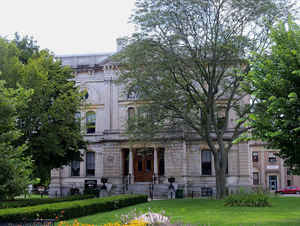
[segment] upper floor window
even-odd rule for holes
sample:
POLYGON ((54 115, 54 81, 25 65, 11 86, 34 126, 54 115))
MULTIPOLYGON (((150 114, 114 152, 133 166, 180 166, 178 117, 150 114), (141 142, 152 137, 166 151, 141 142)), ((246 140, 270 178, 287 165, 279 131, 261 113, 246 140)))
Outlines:
POLYGON ((71 163, 71 176, 80 176, 80 161, 76 160, 73 160, 71 163))
POLYGON ((272 152, 268 152, 268 158, 269 162, 276 162, 276 157, 274 153, 272 152))
POLYGON ((86 155, 86 176, 95 176, 95 152, 87 152, 86 155))
POLYGON ((258 152, 252 152, 252 161, 254 162, 258 162, 258 152))
POLYGON ((90 111, 86 113, 86 131, 88 134, 95 133, 96 127, 96 116, 95 112, 91 111, 90 111))
POLYGON ((133 87, 129 88, 127 95, 127 99, 132 100, 134 100, 138 98, 138 94, 137 89, 136 87, 133 87))
POLYGON ((201 153, 201 163, 202 175, 211 175, 212 173, 212 160, 211 151, 207 150, 203 150, 201 153))

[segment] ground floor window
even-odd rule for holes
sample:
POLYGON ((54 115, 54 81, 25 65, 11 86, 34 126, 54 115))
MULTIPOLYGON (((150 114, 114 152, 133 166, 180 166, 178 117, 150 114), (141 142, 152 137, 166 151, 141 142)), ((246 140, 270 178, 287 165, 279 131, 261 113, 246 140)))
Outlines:
POLYGON ((71 176, 80 176, 80 161, 76 160, 75 160, 71 162, 71 176))
POLYGON ((162 176, 163 175, 165 174, 165 164, 164 149, 162 148, 158 150, 158 175, 162 176))
POLYGON ((86 176, 95 176, 95 153, 93 152, 87 152, 86 155, 86 176))
POLYGON ((122 150, 123 158, 123 175, 126 176, 129 174, 129 149, 124 149, 122 150))
POLYGON ((203 150, 201 153, 201 167, 202 175, 211 175, 212 173, 212 158, 211 151, 207 150, 203 150))
POLYGON ((257 172, 253 172, 253 185, 259 185, 259 173, 257 172))

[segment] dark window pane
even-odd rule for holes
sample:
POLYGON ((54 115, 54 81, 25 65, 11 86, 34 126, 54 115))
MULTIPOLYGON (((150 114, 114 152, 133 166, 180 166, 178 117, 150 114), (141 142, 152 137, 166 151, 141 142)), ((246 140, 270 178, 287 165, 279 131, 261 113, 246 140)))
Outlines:
POLYGON ((152 161, 148 159, 146 162, 146 169, 147 171, 151 171, 152 167, 152 161))
POLYGON ((80 176, 80 161, 75 160, 71 162, 71 176, 80 176))
POLYGON ((142 160, 140 158, 138 161, 138 171, 142 172, 140 171, 142 171, 142 160))
POLYGON ((253 152, 252 154, 252 158, 253 162, 258 162, 258 152, 253 152))
POLYGON ((95 174, 95 153, 93 152, 87 152, 86 155, 86 175, 89 176, 94 176, 95 174))
POLYGON ((159 151, 158 152, 158 161, 159 165, 158 174, 160 175, 164 175, 165 173, 165 166, 164 161, 165 163, 164 158, 164 151, 163 149, 159 151))
POLYGON ((123 150, 124 160, 124 170, 123 175, 128 175, 129 173, 129 150, 125 150, 127 149, 123 150))
POLYGON ((201 153, 201 159, 202 165, 201 163, 202 171, 202 175, 211 175, 212 173, 211 155, 211 152, 206 150, 203 150, 201 153))

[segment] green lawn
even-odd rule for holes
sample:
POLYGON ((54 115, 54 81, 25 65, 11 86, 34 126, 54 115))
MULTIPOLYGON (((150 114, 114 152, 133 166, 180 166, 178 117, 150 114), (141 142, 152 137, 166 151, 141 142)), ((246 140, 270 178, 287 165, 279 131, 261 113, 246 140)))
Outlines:
MULTIPOLYGON (((171 217, 171 222, 177 222, 201 225, 214 225, 218 226, 223 225, 268 225, 273 226, 284 225, 293 226, 300 225, 300 198, 296 197, 272 197, 271 199, 272 207, 259 207, 255 208, 249 207, 224 207, 223 201, 218 200, 196 199, 170 200, 164 200, 154 201, 125 208, 114 211, 97 214, 79 218, 77 220, 82 223, 98 224, 98 225, 110 222, 115 222, 119 220, 121 214, 125 214, 136 208, 137 212, 146 212, 150 207, 153 212, 158 212, 165 211, 167 216, 171 217)), ((73 222, 72 220, 67 222, 73 222)))

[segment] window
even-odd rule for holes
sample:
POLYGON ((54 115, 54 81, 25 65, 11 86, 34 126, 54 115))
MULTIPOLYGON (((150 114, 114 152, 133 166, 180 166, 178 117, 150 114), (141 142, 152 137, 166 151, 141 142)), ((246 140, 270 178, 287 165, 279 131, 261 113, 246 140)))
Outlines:
POLYGON ((212 167, 211 160, 212 160, 211 156, 211 152, 208 150, 203 150, 201 153, 201 161, 202 175, 211 175, 212 173, 212 167))
POLYGON ((125 176, 129 174, 129 150, 127 149, 123 149, 123 175, 125 176))
POLYGON ((291 180, 287 180, 287 186, 291 186, 291 180))
POLYGON ((252 161, 254 162, 258 162, 258 152, 252 152, 252 161))
POLYGON ((164 149, 160 150, 157 152, 158 156, 158 175, 164 175, 165 173, 165 165, 164 161, 165 163, 164 156, 164 150, 162 150, 164 149))
POLYGON ((80 176, 80 161, 76 160, 73 160, 71 163, 71 176, 80 176))
POLYGON ((136 86, 132 86, 128 91, 127 95, 127 99, 132 100, 134 100, 138 98, 139 97, 138 94, 138 90, 136 86))
POLYGON ((91 111, 89 112, 87 112, 86 115, 86 132, 89 134, 95 133, 96 125, 96 116, 95 112, 91 111))
POLYGON ((95 153, 93 152, 87 152, 86 155, 86 176, 95 176, 95 153))
POLYGON ((253 185, 259 185, 259 173, 257 172, 253 172, 253 185))
POLYGON ((276 162, 276 157, 274 153, 272 152, 268 152, 269 157, 268 155, 269 161, 270 162, 276 162))
POLYGON ((128 110, 128 120, 132 120, 134 118, 135 114, 135 109, 133 107, 129 107, 128 110))

